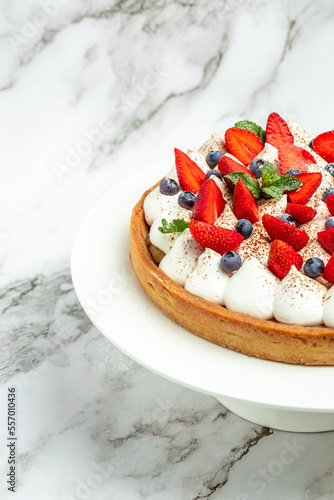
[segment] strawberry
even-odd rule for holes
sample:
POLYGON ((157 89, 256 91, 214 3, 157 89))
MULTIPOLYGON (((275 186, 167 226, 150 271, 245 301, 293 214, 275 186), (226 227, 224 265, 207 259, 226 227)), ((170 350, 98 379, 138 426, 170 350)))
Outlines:
POLYGON ((331 215, 334 216, 334 194, 327 196, 326 201, 327 207, 331 215))
POLYGON ((263 144, 261 140, 257 134, 248 130, 236 128, 228 128, 225 133, 225 140, 227 151, 234 156, 245 165, 247 165, 261 152, 263 148, 263 144))
POLYGON ((331 283, 334 283, 334 253, 329 260, 324 270, 323 276, 322 276, 323 278, 331 283))
POLYGON ((224 176, 229 174, 233 172, 238 172, 249 173, 252 178, 255 178, 254 174, 253 174, 243 165, 237 162, 231 158, 227 156, 223 156, 220 160, 218 164, 218 168, 221 174, 229 188, 233 191, 235 187, 232 181, 228 179, 224 178, 224 176))
POLYGON ((214 226, 201 221, 193 220, 190 221, 189 228, 192 235, 200 245, 201 245, 205 248, 210 248, 223 255, 225 253, 229 251, 235 251, 244 240, 243 236, 238 232, 218 226, 214 226))
POLYGON ((179 149, 175 148, 175 161, 178 178, 180 185, 183 190, 190 191, 196 194, 205 180, 205 174, 198 166, 190 157, 179 149))
POLYGON ((308 235, 305 231, 298 228, 290 224, 270 215, 266 214, 262 218, 262 222, 265 229, 269 235, 272 240, 281 240, 287 243, 291 246, 297 251, 301 250, 307 243, 309 239, 308 235))
POLYGON ((259 211, 257 203, 252 193, 251 193, 242 179, 239 179, 235 187, 233 201, 233 210, 238 219, 248 219, 252 223, 256 223, 259 219, 259 211))
POLYGON ((301 187, 296 190, 288 192, 288 203, 306 204, 310 199, 317 189, 321 183, 322 179, 322 174, 317 172, 315 173, 303 173, 294 176, 299 179, 304 183, 301 187))
POLYGON ((272 112, 268 117, 266 128, 266 142, 277 148, 281 145, 286 143, 293 144, 294 138, 287 124, 284 120, 277 112, 272 112))
POLYGON ((193 209, 193 218, 210 224, 214 223, 224 210, 226 203, 218 186, 214 180, 210 178, 204 182, 201 187, 197 194, 196 200, 193 209))
POLYGON ((286 213, 290 214, 295 219, 297 223, 302 224, 310 221, 314 218, 317 213, 315 209, 312 208, 305 205, 294 203, 288 203, 285 212, 286 213))
POLYGON ((287 170, 292 168, 299 169, 303 173, 308 173, 307 164, 315 164, 316 162, 312 155, 306 150, 289 143, 285 143, 278 147, 278 156, 281 169, 281 174, 285 174, 287 170))
POLYGON ((317 236, 319 242, 322 246, 328 253, 333 254, 334 250, 334 228, 330 228, 320 232, 319 231, 317 236))
POLYGON ((289 244, 280 240, 274 240, 271 245, 268 260, 268 267, 271 272, 275 274, 278 278, 282 279, 286 276, 293 265, 299 270, 301 269, 303 263, 303 259, 301 255, 292 248, 289 244))
POLYGON ((334 162, 334 130, 330 130, 332 131, 325 132, 317 136, 313 141, 313 150, 317 153, 329 163, 334 162))

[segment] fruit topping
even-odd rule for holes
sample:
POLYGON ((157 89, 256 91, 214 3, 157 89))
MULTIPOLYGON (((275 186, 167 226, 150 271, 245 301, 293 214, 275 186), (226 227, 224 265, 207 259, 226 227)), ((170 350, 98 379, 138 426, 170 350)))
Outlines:
POLYGON ((296 176, 303 184, 299 189, 292 191, 288 193, 288 199, 289 203, 306 204, 310 199, 313 195, 321 183, 322 179, 322 174, 317 172, 315 173, 303 173, 296 176))
POLYGON ((331 283, 334 283, 334 255, 332 255, 328 262, 326 266, 323 274, 323 278, 331 283))
POLYGON ((334 194, 330 194, 326 199, 326 203, 328 210, 332 216, 333 214, 334 216, 334 194))
POLYGON ((325 230, 318 233, 318 240, 319 242, 326 251, 331 254, 334 252, 334 228, 330 228, 325 230))
POLYGON ((219 151, 210 151, 207 156, 206 159, 206 161, 209 167, 213 168, 217 166, 220 159, 223 156, 221 152, 219 151))
POLYGON ((261 177, 261 174, 264 163, 264 160, 263 160, 259 158, 254 158, 256 159, 252 160, 248 167, 249 170, 257 179, 261 177))
POLYGON ((244 240, 242 235, 232 230, 217 226, 214 226, 201 221, 193 220, 189 223, 189 228, 192 235, 199 244, 205 248, 210 248, 218 253, 223 254, 227 252, 236 250, 244 240))
POLYGON ((334 162, 334 130, 330 130, 332 131, 325 132, 319 135, 314 139, 313 144, 313 150, 328 162, 334 162))
POLYGON ((291 168, 287 170, 284 175, 293 175, 291 176, 297 175, 302 173, 301 170, 293 168, 291 168))
POLYGON ((237 270, 241 267, 242 263, 241 257, 240 256, 237 252, 233 251, 229 251, 222 255, 221 262, 220 260, 220 265, 223 270, 227 272, 233 272, 237 270))
POLYGON ((316 164, 316 161, 311 154, 307 151, 303 149, 292 144, 284 144, 279 147, 278 152, 279 161, 281 169, 281 173, 284 175, 287 170, 294 168, 301 170, 302 173, 307 173, 308 171, 306 164, 316 164))
POLYGON ((221 191, 213 179, 207 179, 203 184, 197 194, 196 200, 193 209, 193 218, 207 223, 209 224, 213 224, 221 214, 225 208, 226 202, 223 197, 221 191))
POLYGON ((263 130, 261 126, 260 126, 254 122, 247 120, 242 120, 236 123, 235 123, 234 127, 251 131, 252 132, 259 136, 263 144, 265 143, 265 131, 263 130))
POLYGON ((175 147, 175 162, 178 178, 180 184, 182 189, 186 191, 190 191, 196 194, 205 180, 205 175, 204 173, 193 160, 191 160, 189 156, 180 150, 175 147))
POLYGON ((294 138, 287 124, 283 118, 281 118, 279 114, 274 112, 269 115, 267 122, 266 131, 266 142, 270 144, 278 149, 281 145, 286 143, 293 144, 294 138))
POLYGON ((323 274, 325 266, 323 260, 317 257, 313 257, 309 259, 305 263, 304 267, 304 271, 305 275, 311 278, 315 279, 319 277, 323 274))
POLYGON ((175 180, 169 178, 165 178, 163 179, 162 179, 159 185, 160 192, 165 195, 170 196, 177 194, 179 190, 179 188, 175 180))
POLYGON ((334 163, 329 163, 325 166, 325 170, 327 170, 334 178, 334 163))
POLYGON ((215 176, 219 178, 221 180, 223 180, 221 173, 217 170, 211 170, 207 172, 205 178, 208 179, 213 176, 215 176))
POLYGON ((334 186, 330 186, 332 187, 329 187, 324 191, 323 196, 323 200, 326 204, 328 202, 326 201, 328 197, 334 194, 334 186))
POLYGON ((236 231, 239 233, 246 239, 250 237, 253 231, 253 226, 249 220, 247 219, 239 219, 235 227, 235 231, 236 231))
POLYGON ((280 220, 289 224, 296 226, 296 221, 293 216, 287 213, 285 213, 280 216, 279 217, 280 220))
MULTIPOLYGON (((218 168, 220 172, 223 177, 234 172, 240 172, 247 173, 253 178, 255 178, 254 174, 253 174, 243 165, 237 162, 231 158, 227 156, 223 156, 225 157, 222 157, 220 161, 219 160, 218 168)), ((229 188, 233 191, 235 186, 233 182, 225 177, 225 181, 229 188)))
POLYGON ((279 240, 274 240, 271 245, 270 251, 268 259, 268 266, 269 270, 275 274, 278 278, 282 279, 286 276, 293 265, 299 270, 301 269, 303 263, 303 259, 301 255, 296 251, 290 245, 283 241, 279 240))
POLYGON ((287 243, 291 246, 297 251, 301 250, 305 246, 309 240, 309 236, 305 231, 298 228, 286 222, 284 222, 278 218, 267 214, 262 216, 262 222, 265 229, 269 235, 272 240, 281 240, 287 243))
POLYGON ((295 219, 297 223, 302 224, 311 221, 315 216, 317 214, 316 210, 312 208, 305 205, 294 203, 288 203, 286 209, 286 213, 289 214, 295 219))
POLYGON ((334 217, 331 217, 327 219, 325 223, 325 229, 330 229, 334 227, 334 217))
POLYGON ((185 191, 181 192, 178 198, 178 203, 181 208, 186 208, 184 209, 192 210, 196 200, 196 197, 194 193, 190 191, 185 191))
POLYGON ((256 200, 253 195, 247 187, 243 180, 240 178, 237 183, 235 187, 234 195, 233 200, 233 210, 235 214, 238 219, 248 219, 252 223, 256 223, 259 219, 259 211, 258 206, 256 200))
POLYGON ((310 149, 315 149, 313 147, 313 143, 314 139, 312 139, 309 143, 308 145, 310 149))
POLYGON ((225 133, 225 141, 228 152, 234 156, 245 165, 247 165, 261 152, 263 148, 263 144, 259 136, 252 132, 251 131, 238 128, 229 128, 225 133))

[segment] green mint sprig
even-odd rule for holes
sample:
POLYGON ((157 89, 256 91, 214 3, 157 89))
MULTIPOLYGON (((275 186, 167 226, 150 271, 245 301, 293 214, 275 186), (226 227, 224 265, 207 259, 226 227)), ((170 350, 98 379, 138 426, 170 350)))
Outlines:
POLYGON ((283 195, 285 191, 293 191, 299 188, 303 184, 302 181, 295 177, 290 175, 278 175, 272 163, 265 161, 261 172, 262 182, 262 186, 260 186, 258 180, 251 177, 250 174, 241 172, 234 172, 225 176, 236 185, 240 178, 244 181, 247 187, 252 193, 256 199, 265 198, 275 198, 280 199, 283 195))
POLYGON ((182 232, 187 228, 189 227, 189 222, 187 222, 183 219, 174 219, 172 222, 168 223, 166 219, 162 219, 161 224, 162 222, 162 226, 159 226, 158 229, 160 232, 164 234, 178 232, 182 232))
POLYGON ((235 123, 234 127, 246 130, 248 130, 254 133, 259 136, 263 144, 265 143, 265 130, 263 130, 261 126, 258 125, 254 122, 246 120, 242 120, 235 123))

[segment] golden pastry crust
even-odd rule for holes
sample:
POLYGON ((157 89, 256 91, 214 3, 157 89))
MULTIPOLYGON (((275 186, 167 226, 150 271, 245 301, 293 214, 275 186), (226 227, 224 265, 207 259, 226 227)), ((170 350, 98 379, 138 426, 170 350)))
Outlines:
POLYGON ((137 278, 142 288, 149 298, 168 316, 174 321, 193 333, 214 343, 245 354, 268 360, 297 364, 314 365, 334 365, 334 329, 325 327, 303 327, 295 325, 287 325, 273 321, 263 320, 232 311, 191 294, 177 284, 158 268, 153 259, 150 250, 158 262, 161 255, 155 255, 155 248, 150 248, 149 233, 149 227, 145 220, 143 206, 144 200, 148 193, 158 185, 158 183, 144 193, 134 208, 132 213, 130 229, 130 255, 131 263, 137 278))

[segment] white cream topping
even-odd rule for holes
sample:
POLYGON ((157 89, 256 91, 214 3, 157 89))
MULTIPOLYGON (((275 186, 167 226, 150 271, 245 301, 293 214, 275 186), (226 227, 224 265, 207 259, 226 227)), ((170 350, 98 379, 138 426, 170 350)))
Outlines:
POLYGON ((324 299, 327 289, 322 285, 316 281, 300 273, 293 265, 289 272, 276 289, 274 301, 274 315, 277 321, 289 324, 295 324, 303 326, 316 326, 323 324, 323 307, 324 299))
POLYGON ((165 195, 160 192, 159 186, 151 191, 145 199, 144 203, 144 207, 145 219, 148 225, 152 225, 155 220, 165 211, 169 209, 175 208, 178 204, 178 197, 180 192, 174 195, 170 196, 165 195))
POLYGON ((164 256, 159 265, 159 268, 169 276, 173 280, 180 285, 184 287, 187 279, 196 267, 199 256, 203 253, 204 249, 192 236, 189 229, 186 229, 176 241, 169 252, 164 256))
POLYGON ((151 243, 165 253, 165 254, 169 252, 176 240, 181 234, 176 232, 170 233, 165 234, 160 232, 158 228, 162 225, 162 219, 166 219, 167 222, 171 222, 175 219, 182 219, 188 222, 190 222, 192 215, 192 211, 177 206, 171 209, 164 211, 161 216, 156 219, 151 226, 149 235, 151 243))
POLYGON ((273 316, 273 307, 275 290, 279 281, 269 270, 254 257, 250 257, 245 260, 240 268, 229 280, 226 285, 224 294, 225 304, 228 309, 246 314, 263 319, 271 319, 273 316))
POLYGON ((323 318, 324 320, 325 326, 334 328, 334 286, 332 286, 328 291, 325 297, 324 304, 323 318))
POLYGON ((185 284, 185 289, 194 295, 224 306, 224 289, 229 278, 228 274, 223 271, 220 266, 221 255, 213 250, 208 248, 207 248, 199 258, 197 267, 188 278, 185 284))

